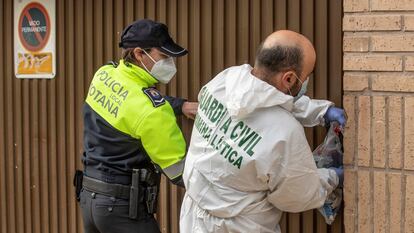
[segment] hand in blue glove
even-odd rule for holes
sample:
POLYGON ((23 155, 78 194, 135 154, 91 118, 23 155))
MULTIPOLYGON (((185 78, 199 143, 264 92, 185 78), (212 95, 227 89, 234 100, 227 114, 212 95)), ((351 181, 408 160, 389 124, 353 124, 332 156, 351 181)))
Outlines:
POLYGON ((326 125, 329 125, 331 122, 336 121, 343 127, 345 127, 347 119, 346 113, 345 113, 344 109, 332 106, 328 108, 328 109, 324 116, 325 121, 326 125))
POLYGON ((335 168, 337 167, 331 167, 330 169, 334 170, 339 179, 338 187, 343 187, 344 177, 344 172, 343 167, 335 168))

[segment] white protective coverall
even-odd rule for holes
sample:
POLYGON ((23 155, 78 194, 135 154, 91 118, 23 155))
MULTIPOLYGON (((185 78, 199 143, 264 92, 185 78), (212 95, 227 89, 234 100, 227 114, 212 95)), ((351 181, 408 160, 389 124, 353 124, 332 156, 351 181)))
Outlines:
POLYGON ((286 95, 267 83, 251 75, 252 66, 246 64, 226 69, 203 87, 199 94, 199 107, 193 130, 183 176, 186 192, 181 209, 180 224, 181 233, 214 232, 246 232, 250 233, 265 232, 280 232, 279 222, 283 211, 298 212, 321 207, 327 196, 338 185, 338 178, 334 171, 329 169, 317 169, 310 148, 306 139, 303 126, 314 126, 323 123, 323 115, 332 103, 328 101, 312 100, 304 96, 294 103, 292 96, 286 95))

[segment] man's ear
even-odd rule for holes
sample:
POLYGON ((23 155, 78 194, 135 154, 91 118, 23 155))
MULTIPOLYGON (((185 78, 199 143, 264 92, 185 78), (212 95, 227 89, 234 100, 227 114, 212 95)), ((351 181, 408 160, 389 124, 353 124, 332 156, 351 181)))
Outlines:
POLYGON ((283 74, 281 79, 282 83, 283 86, 290 89, 291 88, 292 88, 295 83, 297 78, 296 78, 294 73, 292 72, 294 71, 288 71, 283 74))
POLYGON ((143 53, 144 53, 142 49, 138 47, 136 47, 135 49, 134 47, 133 53, 135 58, 138 62, 142 61, 143 57, 143 53))

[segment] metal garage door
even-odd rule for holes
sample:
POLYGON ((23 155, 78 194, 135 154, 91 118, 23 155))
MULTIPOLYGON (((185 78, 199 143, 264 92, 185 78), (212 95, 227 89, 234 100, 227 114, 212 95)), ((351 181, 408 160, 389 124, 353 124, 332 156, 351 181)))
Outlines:
MULTIPOLYGON (((13 74, 13 0, 0 0, 0 23, 1 27, 0 48, 0 129, 0 233, 58 233, 69 233, 82 232, 79 209, 73 197, 72 178, 75 168, 81 168, 80 155, 82 151, 82 127, 81 108, 88 85, 95 69, 107 61, 118 58, 120 54, 117 45, 119 34, 124 26, 133 20, 146 17, 167 23, 173 36, 190 51, 189 55, 178 60, 179 74, 168 87, 160 86, 162 92, 195 100, 200 87, 220 71, 229 66, 245 63, 253 63, 256 48, 260 41, 274 30, 286 28, 302 32, 314 42, 318 55, 315 77, 310 85, 308 94, 317 98, 328 98, 341 106, 342 86, 341 82, 342 70, 342 35, 341 30, 342 0, 125 0, 56 0, 57 40, 57 77, 52 80, 17 80, 13 74)), ((341 215, 332 227, 327 227, 321 216, 312 210, 304 213, 284 215, 281 224, 283 232, 323 233, 327 232, 342 233, 341 215)), ((158 218, 163 232, 178 232, 179 208, 184 191, 170 185, 163 178, 158 218)), ((323 140, 324 129, 307 130, 310 145, 315 146, 323 140)), ((182 126, 188 140, 191 130, 191 121, 181 119, 182 126)))

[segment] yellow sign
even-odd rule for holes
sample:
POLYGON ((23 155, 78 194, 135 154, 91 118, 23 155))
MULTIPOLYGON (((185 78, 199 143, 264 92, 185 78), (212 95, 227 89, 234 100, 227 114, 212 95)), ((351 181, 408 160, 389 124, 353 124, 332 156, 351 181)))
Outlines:
POLYGON ((17 74, 48 74, 52 73, 53 68, 52 65, 52 53, 18 53, 18 61, 17 74))

